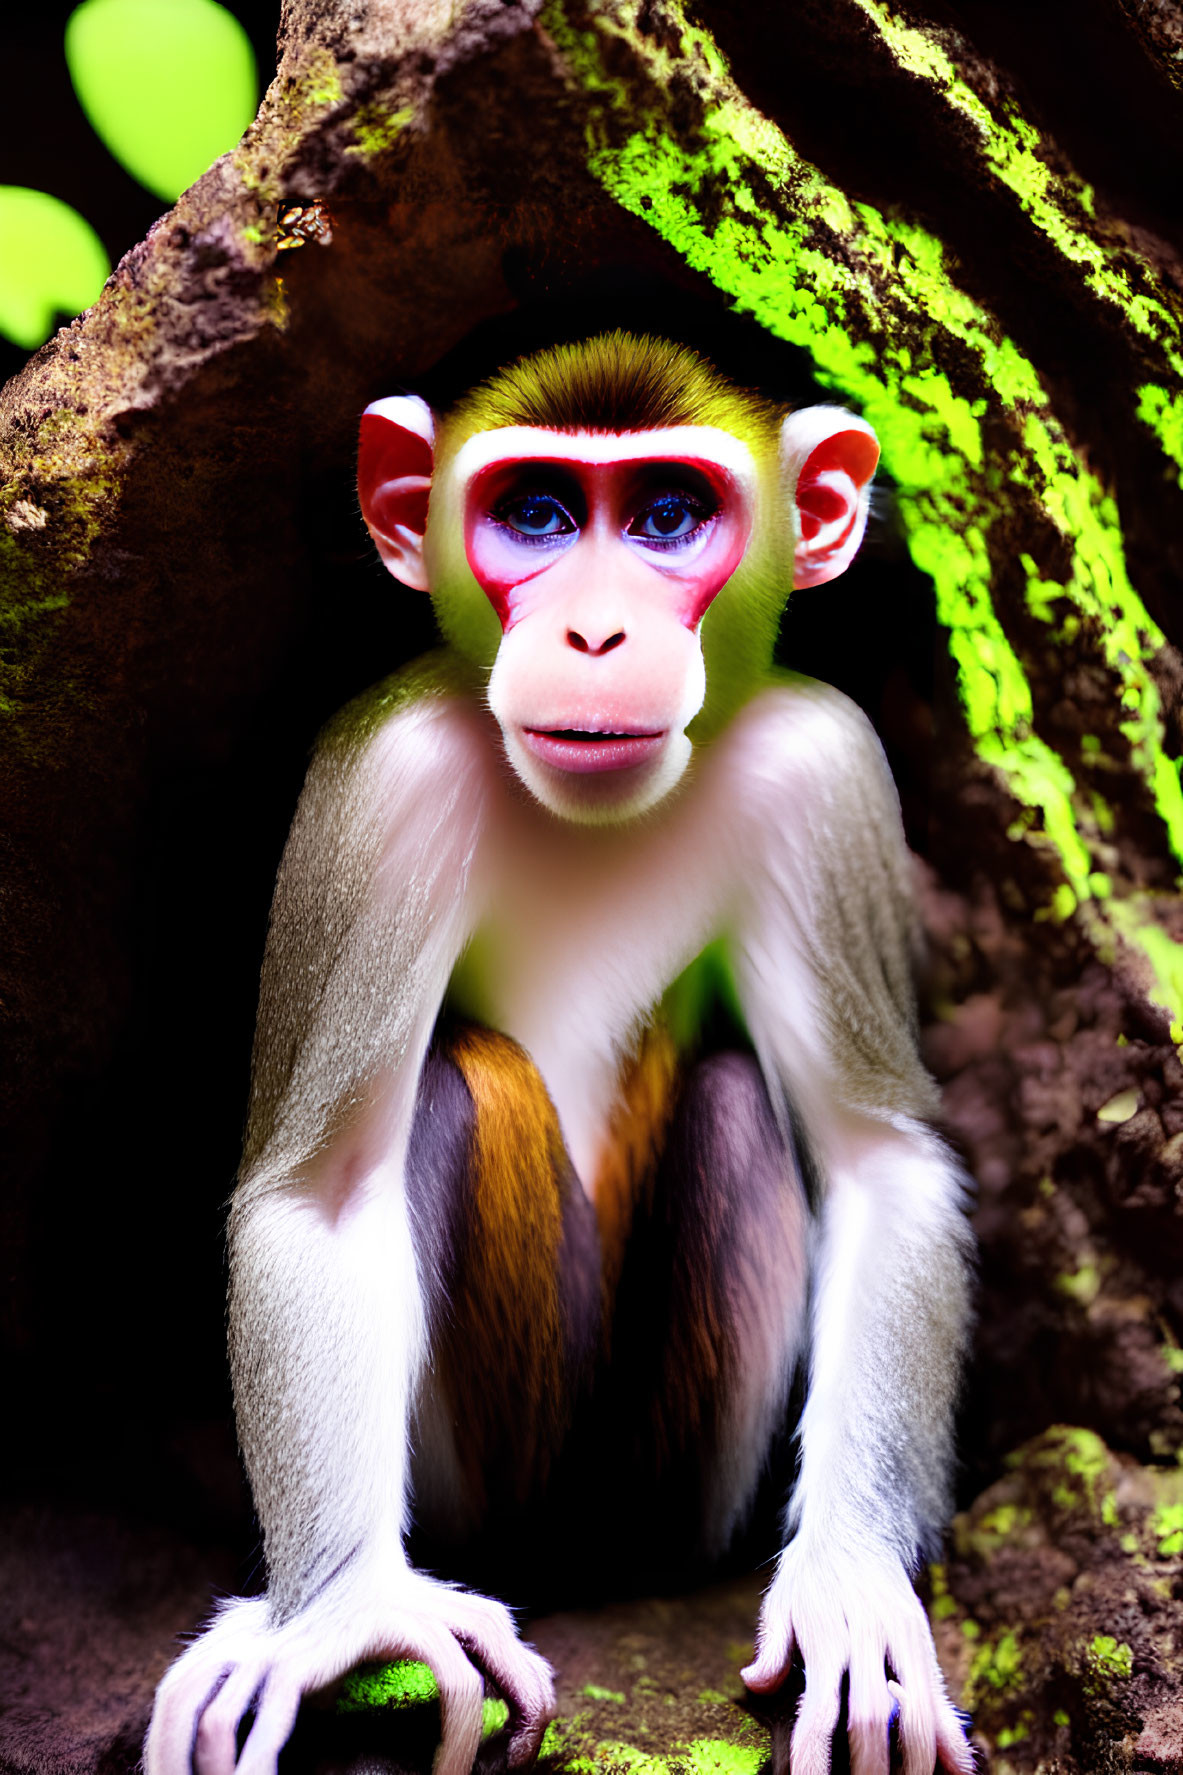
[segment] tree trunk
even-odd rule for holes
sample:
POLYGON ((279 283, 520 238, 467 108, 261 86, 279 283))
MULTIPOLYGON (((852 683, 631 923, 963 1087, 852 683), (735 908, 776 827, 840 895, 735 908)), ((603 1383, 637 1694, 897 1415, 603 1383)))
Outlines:
POLYGON ((793 597, 783 656, 853 691, 876 720, 899 780, 933 946, 927 1050, 980 1187, 981 1288, 977 1347, 962 1424, 966 1508, 931 1587, 941 1646, 1000 1770, 1183 1770, 1183 1652, 1176 1615, 1183 1546, 1183 1067, 1183 802, 1179 774, 1183 617, 1183 274, 1171 198, 1181 180, 1178 5, 1063 0, 1011 25, 988 5, 839 0, 772 9, 670 0, 284 0, 279 73, 251 130, 122 261, 95 308, 58 334, 0 395, 0 539, 5 615, 8 1100, 17 1181, 6 1212, 16 1271, 6 1308, 8 1362, 22 1365, 20 1484, 68 1463, 76 1490, 223 1531, 238 1519, 219 1348, 218 1216, 236 1157, 259 950, 275 863, 314 731, 347 696, 430 644, 429 615, 368 559, 351 489, 356 416, 367 401, 409 383, 438 398, 561 323, 664 326, 776 396, 848 401, 877 427, 890 497, 850 581, 793 597))

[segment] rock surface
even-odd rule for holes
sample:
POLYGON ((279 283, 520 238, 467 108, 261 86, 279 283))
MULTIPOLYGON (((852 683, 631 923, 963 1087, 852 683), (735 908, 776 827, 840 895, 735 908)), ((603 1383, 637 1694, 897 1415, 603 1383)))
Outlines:
MULTIPOLYGON (((785 658, 854 693, 876 720, 900 784, 934 949, 927 1050, 978 1183, 982 1279, 977 1352, 963 1419, 966 1512, 934 1602, 949 1663, 969 1689, 998 1766, 1069 1774, 1183 1768, 1173 1516, 1183 1422, 1183 1077, 1169 1000, 1183 978, 1174 790, 1181 739, 1180 289, 1177 7, 1054 0, 1034 11, 920 0, 905 16, 869 0, 766 9, 704 0, 688 22, 673 1, 285 0, 279 72, 252 130, 120 264, 97 307, 58 334, 0 396, 0 569, 4 599, 5 1118, 13 1183, 4 1204, 3 1361, 13 1380, 11 1486, 73 1497, 72 1511, 15 1518, 0 1753, 22 1775, 130 1769, 156 1674, 236 1562, 189 1546, 242 1547, 249 1533, 226 1427, 219 1232, 240 1132, 258 960, 276 861, 315 730, 347 698, 431 642, 425 605, 395 592, 363 547, 350 478, 356 417, 366 400, 412 382, 437 400, 564 316, 663 325, 781 398, 881 398, 888 370, 900 498, 837 599, 798 593, 785 623, 785 658), (933 480, 928 540, 924 487, 908 486, 903 438, 933 480)), ((744 1589, 552 1627, 580 1683, 563 1693, 568 1757, 627 1743, 630 1759, 724 1738, 746 1759, 760 1747, 724 1667, 753 1595, 744 1589), (656 1690, 620 1658, 634 1633, 656 1690)))

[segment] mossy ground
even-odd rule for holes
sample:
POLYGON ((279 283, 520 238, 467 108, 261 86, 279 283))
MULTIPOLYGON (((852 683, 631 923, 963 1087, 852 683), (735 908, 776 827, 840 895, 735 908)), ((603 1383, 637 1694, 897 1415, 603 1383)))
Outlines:
POLYGON ((996 1772, 1059 1770, 1100 1775, 1107 1771, 1177 1769, 1181 1687, 1172 1672, 1178 1662, 1183 1564, 1173 1546, 1174 1513, 1183 1494, 1183 1469, 1147 1467, 1113 1455, 1094 1431, 1057 1425, 1010 1456, 1009 1471, 954 1522, 950 1559, 930 1572, 932 1611, 939 1650, 994 1757, 996 1772))

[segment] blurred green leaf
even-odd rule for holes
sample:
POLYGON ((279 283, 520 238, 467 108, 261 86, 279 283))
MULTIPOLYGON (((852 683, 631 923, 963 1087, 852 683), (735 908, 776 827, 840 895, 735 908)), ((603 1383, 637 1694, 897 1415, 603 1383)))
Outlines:
POLYGON ((213 0, 83 0, 67 21, 64 50, 74 88, 88 118, 108 149, 136 179, 159 197, 172 201, 217 159, 235 145, 255 114, 257 79, 252 46, 237 18, 213 0))
POLYGON ((22 348, 32 351, 50 335, 57 313, 72 316, 95 301, 111 268, 102 244, 90 225, 73 208, 49 194, 24 187, 0 186, 0 331, 22 348))

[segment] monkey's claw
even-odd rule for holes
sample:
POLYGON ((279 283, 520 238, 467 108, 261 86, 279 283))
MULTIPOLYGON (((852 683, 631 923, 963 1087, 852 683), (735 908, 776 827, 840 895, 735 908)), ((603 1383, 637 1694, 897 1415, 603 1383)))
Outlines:
POLYGON ((269 1625, 263 1599, 232 1603, 171 1669, 160 1686, 145 1746, 145 1775, 275 1775, 277 1757, 292 1730, 303 1694, 325 1686, 364 1660, 386 1657, 418 1659, 432 1667, 439 1687, 442 1729, 433 1775, 469 1775, 479 1747, 486 1675, 507 1701, 512 1730, 507 1759, 514 1768, 533 1760, 555 1703, 550 1668, 540 1656, 521 1643, 508 1610, 493 1600, 459 1591, 403 1569, 391 1582, 326 1594, 281 1627, 269 1625), (235 1750, 242 1722, 254 1712, 241 1754, 235 1750))
POLYGON ((762 1609, 757 1656, 741 1675, 748 1687, 760 1692, 775 1690, 788 1674, 795 1649, 805 1664, 805 1685, 793 1727, 787 1767, 782 1748, 776 1775, 830 1775, 832 1741, 840 1718, 843 1676, 848 1677, 847 1725, 851 1775, 890 1775, 893 1734, 904 1775, 932 1775, 936 1767, 950 1775, 974 1775, 974 1756, 957 1713, 947 1697, 924 1611, 899 1560, 882 1554, 854 1561, 812 1549, 799 1539, 787 1549, 762 1609))

